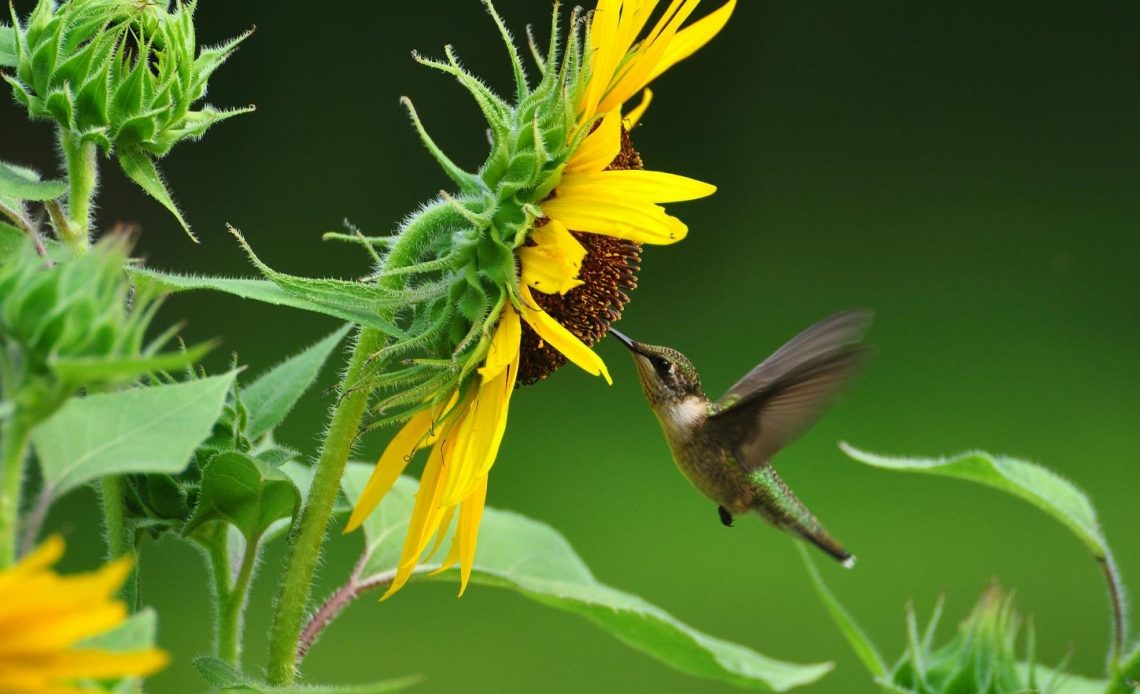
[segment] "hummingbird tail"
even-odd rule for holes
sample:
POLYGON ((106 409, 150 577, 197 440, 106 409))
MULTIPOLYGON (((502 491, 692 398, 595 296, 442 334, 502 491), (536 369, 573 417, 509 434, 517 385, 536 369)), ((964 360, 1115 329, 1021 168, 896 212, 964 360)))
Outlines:
POLYGON ((841 563, 844 568, 851 569, 855 566, 856 557, 845 550, 843 546, 820 527, 810 529, 791 527, 789 529, 804 540, 814 545, 841 563))
POLYGON ((751 480, 756 486, 753 507, 762 516, 774 525, 793 534, 814 545, 849 569, 854 567, 855 557, 846 550, 839 541, 833 538, 815 517, 787 486, 769 464, 752 472, 751 480))

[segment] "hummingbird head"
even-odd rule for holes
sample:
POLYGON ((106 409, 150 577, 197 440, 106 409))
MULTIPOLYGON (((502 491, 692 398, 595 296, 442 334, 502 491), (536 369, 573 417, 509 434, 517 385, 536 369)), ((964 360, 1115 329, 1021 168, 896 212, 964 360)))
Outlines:
POLYGON ((698 373, 690 361, 682 354, 676 350, 668 347, 649 345, 637 342, 610 327, 609 332, 625 346, 632 354, 644 392, 652 404, 656 406, 668 403, 674 404, 682 402, 691 397, 705 398, 698 373))

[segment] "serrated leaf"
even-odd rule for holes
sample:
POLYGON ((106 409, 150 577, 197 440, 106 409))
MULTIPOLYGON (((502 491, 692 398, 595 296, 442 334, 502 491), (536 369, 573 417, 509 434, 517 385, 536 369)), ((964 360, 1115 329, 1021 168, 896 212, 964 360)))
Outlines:
POLYGON ((248 438, 255 439, 279 426, 301 397, 312 385, 330 354, 353 327, 349 325, 341 328, 317 343, 275 367, 242 390, 242 400, 249 412, 250 421, 247 431, 248 438))
MULTIPOLYGON (((638 597, 609 587, 597 581, 563 536, 549 526, 514 513, 488 508, 483 516, 472 582, 512 589, 542 604, 583 616, 627 644, 684 673, 759 690, 784 691, 815 682, 833 669, 830 663, 799 665, 771 659, 743 646, 724 641, 698 631, 638 597)), ((364 525, 366 548, 362 576, 370 577, 389 575, 399 556, 417 485, 415 480, 403 476, 364 525)), ((350 501, 358 497, 372 471, 371 465, 351 463, 342 481, 350 501)), ((436 575, 437 579, 455 580, 456 570, 436 575)))
POLYGON ((242 673, 228 663, 212 657, 200 657, 194 661, 194 665, 204 679, 216 690, 223 694, 385 694, 405 689, 422 681, 422 677, 416 676, 400 678, 372 684, 354 685, 308 685, 275 687, 247 674, 242 673))
POLYGON ((288 292, 269 280, 246 278, 203 277, 161 272, 150 269, 138 268, 130 271, 137 280, 153 283, 157 288, 167 292, 194 290, 209 290, 218 291, 242 298, 269 304, 300 309, 325 315, 364 326, 393 337, 402 338, 406 337, 405 333, 393 324, 368 311, 355 310, 342 306, 333 306, 315 302, 288 292))
POLYGON ((850 614, 829 589, 802 543, 794 543, 804 563, 820 601, 823 603, 834 623, 857 656, 874 678, 885 678, 888 674, 886 665, 874 644, 850 614))
POLYGON ((67 190, 67 182, 55 180, 43 181, 34 171, 0 161, 0 198, 33 201, 46 201, 55 199, 63 195, 67 190))
POLYGON ((202 471, 198 504, 184 532, 189 533, 206 522, 218 521, 230 523, 240 531, 249 543, 253 544, 278 520, 292 517, 302 500, 299 490, 286 474, 268 464, 241 452, 231 451, 216 455, 202 471))
POLYGON ((186 468, 196 447, 208 437, 223 408, 226 395, 236 375, 236 371, 224 375, 181 383, 136 388, 108 394, 99 394, 71 400, 33 432, 33 444, 43 472, 45 496, 56 498, 79 486, 103 476, 131 473, 160 473, 177 474, 186 468))
POLYGON ((148 194, 165 207, 176 219, 192 240, 197 240, 172 198, 166 185, 158 171, 156 164, 149 154, 137 148, 127 148, 118 150, 117 155, 119 162, 127 176, 137 184, 148 194))

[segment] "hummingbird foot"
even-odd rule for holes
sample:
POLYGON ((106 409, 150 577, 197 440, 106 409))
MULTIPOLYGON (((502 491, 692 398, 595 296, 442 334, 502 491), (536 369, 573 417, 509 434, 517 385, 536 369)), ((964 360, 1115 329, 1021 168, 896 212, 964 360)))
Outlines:
POLYGON ((718 506, 718 511, 721 523, 727 527, 733 527, 733 516, 724 506, 718 506))

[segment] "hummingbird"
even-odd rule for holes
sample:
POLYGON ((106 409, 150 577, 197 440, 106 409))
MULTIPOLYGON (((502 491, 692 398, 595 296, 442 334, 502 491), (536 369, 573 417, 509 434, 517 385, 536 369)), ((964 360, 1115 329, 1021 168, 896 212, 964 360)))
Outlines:
POLYGON ((731 528, 735 516, 754 511, 773 526, 802 538, 851 569, 856 559, 834 539, 777 474, 770 461, 777 453, 811 427, 842 388, 860 368, 871 348, 861 341, 873 316, 866 310, 849 310, 822 320, 795 337, 746 374, 719 399, 713 402, 705 395, 698 372, 686 357, 673 348, 640 343, 612 328, 608 331, 632 353, 643 390, 664 432, 678 469, 702 494, 717 504, 720 522, 731 528))

